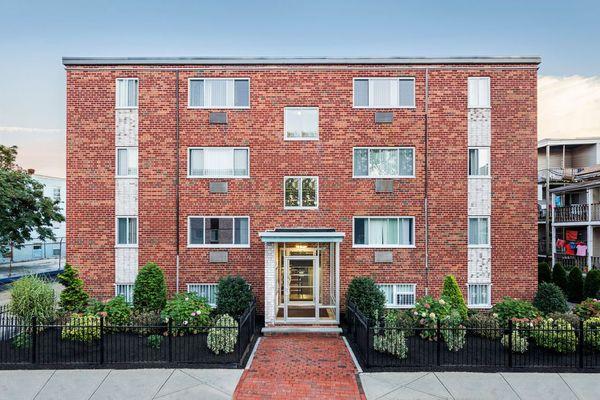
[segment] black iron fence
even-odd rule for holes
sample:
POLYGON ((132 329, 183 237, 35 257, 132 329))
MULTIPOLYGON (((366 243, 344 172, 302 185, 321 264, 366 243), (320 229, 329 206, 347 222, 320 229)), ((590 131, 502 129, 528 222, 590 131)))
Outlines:
POLYGON ((434 327, 425 327, 417 324, 389 327, 369 321, 354 305, 349 304, 347 314, 347 334, 358 359, 365 370, 442 370, 475 371, 527 370, 536 371, 598 371, 600 367, 600 325, 590 326, 581 321, 575 326, 563 325, 549 327, 543 324, 534 324, 509 321, 503 327, 499 324, 475 326, 446 327, 438 322, 434 327))
POLYGON ((256 330, 256 305, 254 302, 235 323, 224 326, 197 326, 191 327, 184 323, 176 323, 170 319, 166 321, 155 319, 152 323, 121 325, 114 325, 109 323, 105 317, 65 321, 41 322, 34 318, 30 321, 24 321, 6 312, 0 314, 0 369, 43 368, 128 367, 203 366, 218 366, 241 367, 248 353, 256 330))

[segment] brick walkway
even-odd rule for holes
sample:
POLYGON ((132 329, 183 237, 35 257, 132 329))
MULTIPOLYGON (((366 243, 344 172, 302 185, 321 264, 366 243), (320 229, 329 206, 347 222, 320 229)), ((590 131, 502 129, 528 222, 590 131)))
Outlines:
POLYGON ((332 336, 309 334, 294 334, 292 335, 279 335, 263 337, 255 355, 250 369, 245 370, 234 394, 234 399, 240 400, 247 399, 364 399, 357 382, 356 369, 344 342, 340 336, 332 336))

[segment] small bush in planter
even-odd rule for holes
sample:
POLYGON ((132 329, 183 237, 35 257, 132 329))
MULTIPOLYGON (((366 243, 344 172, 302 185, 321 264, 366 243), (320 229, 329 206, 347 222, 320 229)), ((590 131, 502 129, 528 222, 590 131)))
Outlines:
MULTIPOLYGON (((528 349, 528 343, 527 338, 523 337, 518 332, 514 331, 512 333, 512 352, 517 353, 525 353, 528 349)), ((502 336, 501 343, 504 348, 508 348, 510 344, 509 341, 509 335, 507 334, 502 336)))
POLYGON ((574 307, 574 313, 584 320, 589 318, 596 317, 600 317, 600 300, 589 298, 574 307))
POLYGON ((588 345, 595 348, 595 349, 600 350, 600 317, 594 317, 589 319, 584 322, 584 342, 588 345))
POLYGON ((481 312, 473 315, 468 318, 467 324, 470 328, 474 330, 474 333, 482 337, 494 340, 500 339, 502 335, 502 328, 499 320, 497 314, 493 313, 485 313, 481 312))
POLYGON ((24 323, 29 323, 34 315, 37 319, 38 324, 50 322, 54 316, 55 310, 55 297, 53 289, 47 281, 33 275, 30 275, 19 279, 12 284, 11 299, 9 306, 9 311, 15 316, 23 320, 24 323))
POLYGON ((18 349, 21 349, 30 348, 32 344, 32 338, 30 333, 26 332, 21 332, 14 337, 11 342, 12 346, 18 349))
POLYGON ((457 351, 463 348, 466 342, 466 330, 462 323, 462 318, 460 314, 457 310, 453 310, 449 315, 443 318, 441 322, 442 324, 441 334, 444 341, 450 351, 457 351))
POLYGON ((69 320, 65 326, 62 327, 61 338, 65 340, 69 340, 85 342, 89 342, 100 339, 101 332, 100 331, 100 317, 92 315, 88 315, 72 314, 69 320))
POLYGON ((58 280, 65 288, 60 294, 60 299, 59 304, 62 310, 69 312, 76 312, 74 313, 84 312, 87 306, 89 297, 84 288, 83 280, 79 276, 78 270, 67 263, 63 272, 57 276, 58 280))
POLYGON ((386 299, 383 293, 372 279, 367 277, 354 277, 349 285, 347 295, 347 300, 355 305, 361 313, 370 319, 374 319, 378 316, 384 315, 385 303, 386 299))
POLYGON ((461 291, 459 287, 455 277, 452 275, 447 275, 444 279, 442 294, 442 297, 445 297, 450 303, 451 307, 459 312, 462 321, 466 321, 467 315, 468 310, 461 291))
POLYGON ((131 321, 131 309, 126 300, 124 296, 120 295, 107 302, 104 308, 104 312, 106 313, 106 323, 111 329, 116 330, 122 330, 122 328, 128 326, 131 321))
POLYGON ((572 268, 568 275, 568 284, 567 297, 570 302, 578 303, 583 300, 584 283, 582 273, 579 268, 572 268))
POLYGON ((547 314, 553 312, 564 312, 568 311, 568 306, 563 292, 558 286, 552 283, 543 283, 538 286, 538 290, 533 301, 533 305, 544 314, 547 314))
POLYGON ((396 315, 392 313, 386 313, 383 321, 385 329, 380 329, 380 322, 376 318, 375 329, 375 334, 373 338, 373 345, 375 350, 381 352, 389 353, 401 359, 407 358, 408 348, 406 343, 405 334, 402 329, 392 329, 397 327, 398 320, 396 315))
POLYGON ((156 349, 159 349, 161 345, 163 340, 163 336, 161 335, 154 334, 147 337, 147 343, 148 347, 156 349))
POLYGON ((451 307, 448 300, 444 298, 437 300, 430 296, 425 296, 417 300, 413 314, 418 320, 419 327, 427 328, 420 331, 421 337, 428 340, 436 340, 436 329, 438 320, 442 320, 451 313, 451 307))
POLYGON ((538 285, 539 283, 548 282, 552 282, 552 272, 548 263, 546 262, 540 262, 538 265, 538 285))
POLYGON ((215 322, 213 327, 209 329, 207 340, 207 346, 214 354, 226 354, 231 353, 235 350, 235 346, 237 342, 238 329, 238 323, 234 318, 226 314, 225 314, 218 317, 215 322))
POLYGON ((539 315, 539 312, 530 302, 509 297, 504 297, 502 301, 493 306, 492 311, 497 314, 500 322, 504 327, 510 319, 516 318, 523 319, 521 318, 534 319, 539 315))
POLYGON ((600 297, 600 270, 594 269, 587 273, 584 284, 584 294, 585 298, 596 298, 600 297))
POLYGON ((199 296, 195 293, 181 293, 175 295, 172 300, 168 300, 160 316, 166 321, 170 318, 173 320, 173 335, 182 335, 187 333, 192 334, 196 334, 206 330, 209 323, 209 318, 211 309, 204 298, 199 296))
POLYGON ((567 274, 564 268, 561 263, 555 263, 552 273, 552 282, 555 284, 566 294, 568 286, 567 274))
POLYGON ((227 314, 234 317, 238 317, 242 315, 244 311, 248 308, 252 301, 253 295, 249 284, 240 276, 228 276, 220 279, 217 286, 216 303, 216 312, 219 314, 227 314))
POLYGON ((531 336, 538 346, 553 350, 560 353, 568 353, 576 351, 577 341, 577 337, 573 328, 567 321, 559 319, 560 320, 553 320, 548 318, 541 321, 535 328, 531 330, 531 336))
POLYGON ((149 261, 139 272, 136 278, 134 286, 133 303, 135 309, 143 311, 159 311, 163 309, 166 303, 167 297, 167 289, 163 270, 157 264, 149 261))

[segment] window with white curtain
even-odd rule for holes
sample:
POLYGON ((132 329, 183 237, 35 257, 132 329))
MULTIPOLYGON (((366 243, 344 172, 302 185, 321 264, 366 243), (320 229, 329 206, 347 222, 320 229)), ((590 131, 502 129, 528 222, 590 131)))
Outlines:
POLYGON ((405 78, 354 78, 354 107, 361 108, 415 108, 415 79, 409 77, 405 78))
POLYGON ((187 292, 192 293, 196 293, 197 295, 206 299, 208 304, 212 307, 216 307, 217 287, 217 283, 207 283, 199 284, 195 283, 193 284, 187 284, 187 292))
POLYGON ((491 284, 468 284, 468 307, 491 307, 491 284))
POLYGON ((188 154, 188 177, 213 178, 245 178, 249 177, 249 148, 219 147, 205 147, 203 148, 190 148, 188 154))
POLYGON ((469 148, 469 164, 468 168, 469 172, 469 176, 486 176, 486 177, 490 175, 490 151, 489 147, 480 147, 478 148, 469 148))
POLYGON ((117 176, 121 177, 132 176, 137 176, 138 172, 138 151, 137 147, 121 147, 117 149, 117 176))
POLYGON ((132 246, 137 245, 137 217, 117 217, 117 244, 120 246, 132 246))
POLYGON ((391 308, 411 308, 415 306, 416 290, 416 284, 378 284, 379 287, 386 299, 386 307, 391 308))
POLYGON ((286 107, 284 110, 284 131, 285 139, 290 140, 313 140, 318 139, 319 131, 319 111, 318 107, 286 107))
POLYGON ((468 108, 490 108, 490 77, 468 77, 468 108))
POLYGON ((249 217, 207 216, 190 216, 188 219, 188 247, 249 247, 249 217))
POLYGON ((303 209, 318 208, 318 177, 284 177, 284 197, 285 195, 284 204, 285 208, 303 209))
POLYGON ((414 247, 414 217, 354 217, 354 247, 374 247, 378 248, 395 247, 414 247))
POLYGON ((366 148, 354 148, 353 157, 353 176, 357 178, 410 178, 414 177, 414 148, 396 147, 372 147, 366 148))
POLYGON ((116 80, 116 108, 120 109, 127 108, 138 108, 138 78, 120 78, 116 80))
POLYGON ((489 217, 469 217, 468 222, 468 242, 469 246, 474 247, 486 247, 490 245, 489 236, 489 217))
POLYGON ((125 299, 127 303, 132 304, 133 302, 133 294, 134 284, 116 284, 115 287, 115 296, 123 296, 125 299))
POLYGON ((188 94, 188 106, 191 108, 249 108, 249 79, 232 79, 210 78, 199 79, 193 78, 189 79, 188 94))

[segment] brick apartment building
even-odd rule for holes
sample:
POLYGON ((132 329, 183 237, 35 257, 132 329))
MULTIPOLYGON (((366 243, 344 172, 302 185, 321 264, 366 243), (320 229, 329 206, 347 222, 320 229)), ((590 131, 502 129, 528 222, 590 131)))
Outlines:
POLYGON ((169 291, 195 291, 214 301, 214 284, 225 274, 241 274, 251 284, 267 323, 337 323, 351 278, 370 275, 383 288, 389 307, 410 307, 418 296, 439 294, 444 274, 455 275, 471 308, 486 308, 506 295, 531 299, 536 287, 537 232, 536 187, 536 88, 539 57, 478 57, 474 58, 379 58, 375 59, 287 58, 63 58, 67 74, 67 235, 69 261, 80 268, 88 290, 101 299, 121 292, 129 297, 139 267, 152 260, 165 269, 169 291))

